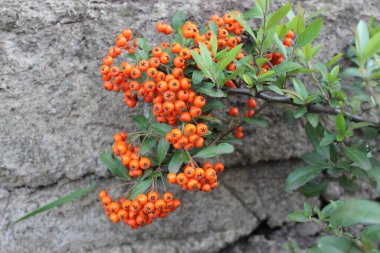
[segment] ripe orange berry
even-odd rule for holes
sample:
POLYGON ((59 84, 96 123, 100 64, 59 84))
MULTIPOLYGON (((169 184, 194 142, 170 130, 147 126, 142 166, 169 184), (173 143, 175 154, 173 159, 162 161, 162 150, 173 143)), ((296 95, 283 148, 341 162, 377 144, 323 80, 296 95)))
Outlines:
POLYGON ((103 190, 104 191, 100 191, 99 196, 99 197, 101 200, 105 197, 108 196, 107 192, 103 190))
POLYGON ((192 57, 189 49, 187 48, 182 48, 179 53, 179 56, 185 60, 187 60, 191 58, 192 57))
POLYGON ((290 47, 292 44, 292 39, 288 37, 286 37, 283 41, 283 45, 286 47, 290 47))
POLYGON ((255 99, 251 98, 249 98, 247 102, 248 107, 254 109, 256 106, 257 105, 255 99))
POLYGON ((119 215, 115 213, 111 213, 110 216, 110 220, 115 223, 118 223, 120 220, 119 216, 117 216, 119 215))
POLYGON ((157 192, 153 191, 152 191, 148 193, 148 199, 150 202, 154 202, 159 198, 159 194, 157 192))
POLYGON ((208 128, 206 124, 202 123, 201 123, 199 124, 198 124, 196 128, 198 130, 196 130, 198 135, 202 136, 206 134, 207 134, 208 130, 208 128))
POLYGON ((144 170, 145 170, 149 168, 150 168, 151 164, 150 160, 149 159, 149 158, 144 157, 140 159, 139 163, 139 167, 144 170))
POLYGON ((146 204, 148 202, 148 198, 147 195, 143 194, 139 194, 136 198, 142 206, 146 204))
POLYGON ((208 180, 214 180, 216 177, 216 171, 214 169, 210 168, 208 169, 206 169, 205 172, 205 178, 208 180))
POLYGON ((195 145, 198 149, 199 148, 203 147, 204 143, 204 138, 203 137, 199 137, 195 143, 195 145))
POLYGON ((183 185, 187 184, 188 180, 188 179, 185 175, 184 173, 179 173, 177 176, 177 182, 179 185, 183 185))
POLYGON ((296 34, 292 31, 289 31, 286 35, 286 37, 292 39, 295 35, 296 34))
POLYGON ((135 170, 139 169, 139 161, 137 160, 132 160, 129 164, 129 168, 133 170, 135 170))
POLYGON ((194 102, 193 102, 195 106, 199 107, 203 107, 206 103, 206 101, 204 97, 202 96, 197 96, 194 98, 194 102))
POLYGON ((211 187, 210 184, 203 184, 201 188, 202 191, 209 192, 211 191, 211 187))
POLYGON ((220 173, 224 171, 224 165, 221 163, 219 162, 215 164, 214 167, 215 171, 218 173, 220 173))
POLYGON ((117 213, 120 209, 121 208, 119 203, 117 202, 113 202, 109 204, 108 207, 110 211, 111 212, 113 213, 117 213))
POLYGON ((155 208, 162 211, 163 210, 164 210, 167 204, 166 203, 163 199, 158 199, 155 203, 155 208))
POLYGON ((162 55, 162 51, 160 47, 155 47, 152 49, 152 53, 154 57, 160 57, 162 55))
POLYGON ((211 168, 213 168, 213 166, 211 162, 205 162, 202 167, 204 170, 211 168))
POLYGON ((155 210, 155 204, 152 202, 148 202, 144 205, 143 209, 144 213, 148 214, 155 210))
POLYGON ((168 173, 167 175, 167 179, 170 184, 172 184, 176 183, 177 179, 177 178, 176 174, 172 173, 168 173))
POLYGON ((182 136, 182 132, 178 129, 172 129, 170 133, 171 133, 172 139, 175 141, 181 138, 182 136))
POLYGON ((186 135, 190 135, 196 133, 197 129, 195 125, 193 124, 186 124, 184 130, 184 131, 186 135))
POLYGON ((239 112, 238 108, 236 107, 231 107, 228 113, 230 116, 234 117, 238 116, 239 112))
POLYGON ((184 169, 184 175, 188 178, 192 178, 195 174, 195 169, 191 166, 186 166, 184 169))
POLYGON ((168 202, 173 201, 174 197, 172 193, 170 192, 166 192, 162 195, 164 196, 162 197, 165 202, 168 202))

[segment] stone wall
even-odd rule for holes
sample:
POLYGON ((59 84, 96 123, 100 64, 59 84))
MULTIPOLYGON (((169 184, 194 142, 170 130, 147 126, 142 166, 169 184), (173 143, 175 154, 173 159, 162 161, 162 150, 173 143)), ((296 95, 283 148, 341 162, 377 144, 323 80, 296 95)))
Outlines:
MULTIPOLYGON (((109 46, 113 44, 114 36, 124 28, 129 27, 153 39, 153 27, 157 20, 165 20, 177 10, 185 10, 194 20, 204 22, 203 17, 233 9, 247 10, 253 1, 204 1, 196 0, 188 1, 152 0, 134 1, 69 0, 65 1, 44 0, 38 1, 2 0, 0 9, 0 114, 0 226, 53 199, 88 183, 90 175, 95 174, 105 186, 114 182, 98 160, 99 151, 110 149, 113 133, 133 128, 129 117, 143 108, 129 110, 123 105, 122 96, 102 91, 98 69, 100 61, 109 46)), ((131 231, 123 226, 110 224, 102 214, 95 193, 60 208, 25 221, 0 234, 0 252, 219 252, 280 252, 279 244, 285 240, 277 240, 282 233, 299 240, 299 235, 314 236, 296 231, 316 231, 311 228, 304 228, 285 223, 287 212, 301 206, 303 199, 297 194, 289 195, 283 192, 283 183, 287 173, 298 163, 296 159, 309 149, 300 122, 288 122, 286 111, 269 107, 263 114, 270 119, 270 127, 266 129, 249 129, 245 147, 239 147, 234 156, 228 157, 228 167, 219 189, 209 194, 177 193, 184 196, 182 208, 171 217, 139 231, 131 231)), ((360 18, 367 19, 372 15, 379 17, 379 0, 342 0, 338 1, 312 0, 299 1, 308 13, 321 9, 326 22, 320 42, 327 44, 322 56, 327 56, 342 51, 344 46, 351 40, 352 28, 360 18)), ((276 7, 285 1, 274 1, 276 7)), ((301 243, 311 241, 306 238, 301 243)))

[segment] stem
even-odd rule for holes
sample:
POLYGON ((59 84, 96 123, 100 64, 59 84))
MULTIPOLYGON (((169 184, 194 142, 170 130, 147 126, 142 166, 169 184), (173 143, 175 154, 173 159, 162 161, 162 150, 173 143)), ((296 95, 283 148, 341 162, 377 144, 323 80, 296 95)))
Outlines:
MULTIPOLYGON (((372 124, 374 128, 380 128, 380 122, 365 118, 359 115, 355 115, 345 112, 340 109, 328 107, 322 105, 314 104, 308 104, 307 108, 309 112, 328 114, 332 115, 336 115, 342 113, 349 119, 355 122, 367 122, 372 124)), ((302 105, 295 104, 289 97, 285 96, 275 96, 264 93, 259 93, 255 95, 251 94, 250 90, 242 89, 231 89, 227 91, 233 94, 237 94, 255 97, 259 98, 271 103, 277 103, 288 104, 294 106, 300 107, 302 105)))

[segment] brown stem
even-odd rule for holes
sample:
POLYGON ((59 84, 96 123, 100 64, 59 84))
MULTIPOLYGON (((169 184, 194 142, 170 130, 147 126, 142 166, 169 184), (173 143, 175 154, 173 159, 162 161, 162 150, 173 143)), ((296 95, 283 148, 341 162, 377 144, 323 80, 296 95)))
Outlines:
MULTIPOLYGON (((336 108, 332 108, 316 104, 308 104, 307 108, 309 112, 320 113, 335 115, 342 113, 351 120, 355 122, 366 122, 371 123, 374 128, 380 128, 380 122, 376 122, 376 121, 365 118, 359 115, 355 115, 348 113, 336 108)), ((285 96, 271 95, 264 93, 260 93, 253 95, 249 90, 245 89, 229 89, 228 92, 232 94, 237 94, 255 97, 259 98, 271 103, 280 103, 287 104, 299 107, 302 105, 295 104, 289 97, 285 96)))

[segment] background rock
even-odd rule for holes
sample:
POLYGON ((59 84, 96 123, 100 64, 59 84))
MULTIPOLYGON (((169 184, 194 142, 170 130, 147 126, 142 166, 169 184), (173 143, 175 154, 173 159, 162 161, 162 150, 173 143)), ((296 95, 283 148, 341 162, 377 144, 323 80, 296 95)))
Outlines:
MULTIPOLYGON (((128 110, 123 104, 121 96, 104 92, 101 88, 101 83, 98 71, 100 60, 113 42, 115 35, 127 26, 150 38, 154 37, 153 26, 157 20, 166 20, 177 10, 183 10, 197 21, 205 22, 205 17, 232 9, 248 10, 253 1, 184 1, 100 1, 71 0, 63 1, 45 0, 37 1, 3 0, 0 7, 0 113, 0 226, 40 205, 88 182, 89 175, 107 178, 108 174, 98 160, 99 151, 110 149, 113 134, 119 131, 133 129, 129 116, 143 109, 128 110)), ((114 226, 106 221, 93 197, 86 197, 78 201, 20 224, 0 235, 0 248, 6 252, 82 252, 86 251, 145 252, 155 246, 158 252, 215 252, 251 233, 265 219, 271 229, 284 224, 287 212, 302 204, 302 200, 297 196, 283 195, 283 182, 286 174, 296 162, 259 164, 252 169, 250 165, 261 161, 284 160, 299 157, 309 149, 300 122, 288 122, 285 110, 271 108, 266 110, 264 115, 270 119, 270 129, 247 129, 246 145, 228 159, 229 167, 223 179, 224 186, 211 194, 187 196, 183 199, 184 205, 172 218, 159 222, 145 231, 130 231, 121 226, 114 226), (276 200, 284 209, 278 209, 270 204, 270 200, 276 200), (242 164, 249 167, 236 167, 242 164)), ((320 42, 327 45, 320 57, 329 56, 341 51, 351 39, 353 27, 360 18, 367 21, 372 14, 379 19, 379 0, 364 1, 344 0, 338 2, 323 0, 299 1, 308 13, 321 9, 325 22, 320 42)), ((248 248, 258 248, 257 240, 261 240, 259 235, 248 248)), ((276 241, 264 238, 266 244, 278 246, 276 241)), ((275 6, 279 6, 285 1, 274 1, 275 6)), ((104 184, 110 184, 112 180, 106 180, 104 184)))

